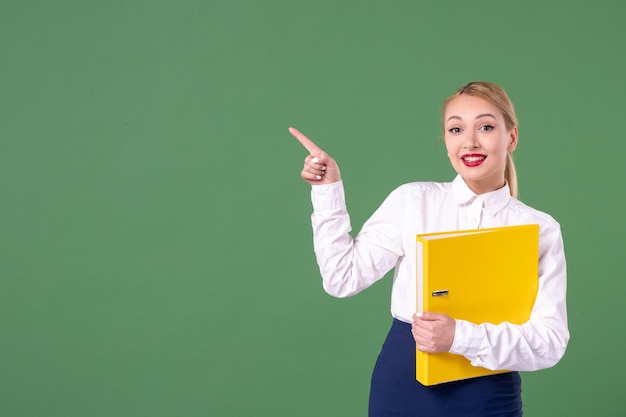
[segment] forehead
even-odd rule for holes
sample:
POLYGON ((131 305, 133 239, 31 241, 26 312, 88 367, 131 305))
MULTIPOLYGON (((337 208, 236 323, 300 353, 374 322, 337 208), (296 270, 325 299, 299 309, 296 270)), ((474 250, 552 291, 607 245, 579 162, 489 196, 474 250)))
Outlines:
POLYGON ((460 95, 449 102, 445 109, 444 118, 446 121, 451 117, 460 118, 465 120, 470 119, 474 119, 479 116, 487 114, 492 115, 497 119, 502 119, 502 112, 494 105, 485 99, 478 97, 466 95, 460 95))

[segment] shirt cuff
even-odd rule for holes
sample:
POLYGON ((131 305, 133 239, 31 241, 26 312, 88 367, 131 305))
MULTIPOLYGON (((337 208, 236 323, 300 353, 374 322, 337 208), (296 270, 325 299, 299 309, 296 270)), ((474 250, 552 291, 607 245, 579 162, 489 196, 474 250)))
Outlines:
POLYGON ((473 362, 476 358, 480 349, 481 344, 485 337, 485 331, 483 327, 467 321, 457 319, 453 343, 450 349, 450 353, 452 353, 465 356, 468 359, 473 362))
POLYGON ((316 185, 312 185, 311 192, 311 200, 315 211, 319 212, 330 211, 338 209, 342 209, 346 207, 345 200, 345 195, 342 181, 338 181, 330 184, 316 185))

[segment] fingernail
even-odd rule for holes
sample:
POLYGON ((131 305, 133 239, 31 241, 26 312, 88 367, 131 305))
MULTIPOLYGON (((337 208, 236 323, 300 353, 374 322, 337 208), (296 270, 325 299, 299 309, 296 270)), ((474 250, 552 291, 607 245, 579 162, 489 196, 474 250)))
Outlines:
POLYGON ((311 161, 314 163, 316 163, 320 160, 316 157, 313 157, 311 161))
POLYGON ((423 314, 422 312, 417 312, 416 315, 416 317, 421 318, 423 314))
POLYGON ((321 169, 324 171, 325 169, 326 171, 326 166, 324 165, 321 169))
POLYGON ((316 178, 317 180, 321 180, 322 177, 319 175, 317 175, 316 178))

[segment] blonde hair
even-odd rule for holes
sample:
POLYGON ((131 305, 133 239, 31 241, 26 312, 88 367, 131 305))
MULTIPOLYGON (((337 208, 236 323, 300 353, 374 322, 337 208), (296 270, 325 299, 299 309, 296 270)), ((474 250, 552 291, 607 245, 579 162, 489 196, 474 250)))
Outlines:
MULTIPOLYGON (((504 90, 499 86, 490 82, 476 81, 471 82, 460 88, 451 96, 446 99, 443 104, 443 112, 444 114, 448 104, 454 99, 464 94, 475 97, 481 98, 489 102, 500 110, 504 118, 505 124, 507 131, 517 127, 518 123, 513 104, 504 90)), ((518 193, 517 174, 511 153, 509 152, 507 156, 504 175, 510 189, 511 196, 517 199, 518 193)))

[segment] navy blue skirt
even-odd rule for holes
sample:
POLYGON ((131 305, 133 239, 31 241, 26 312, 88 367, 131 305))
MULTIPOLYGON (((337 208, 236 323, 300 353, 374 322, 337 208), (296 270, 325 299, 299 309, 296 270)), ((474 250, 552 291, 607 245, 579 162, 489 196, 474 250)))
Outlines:
POLYGON ((427 387, 415 380, 415 342, 411 333, 411 325, 394 319, 393 323, 376 363, 372 377, 369 404, 369 417, 518 417, 522 416, 521 378, 518 372, 510 372, 453 382, 427 387))

